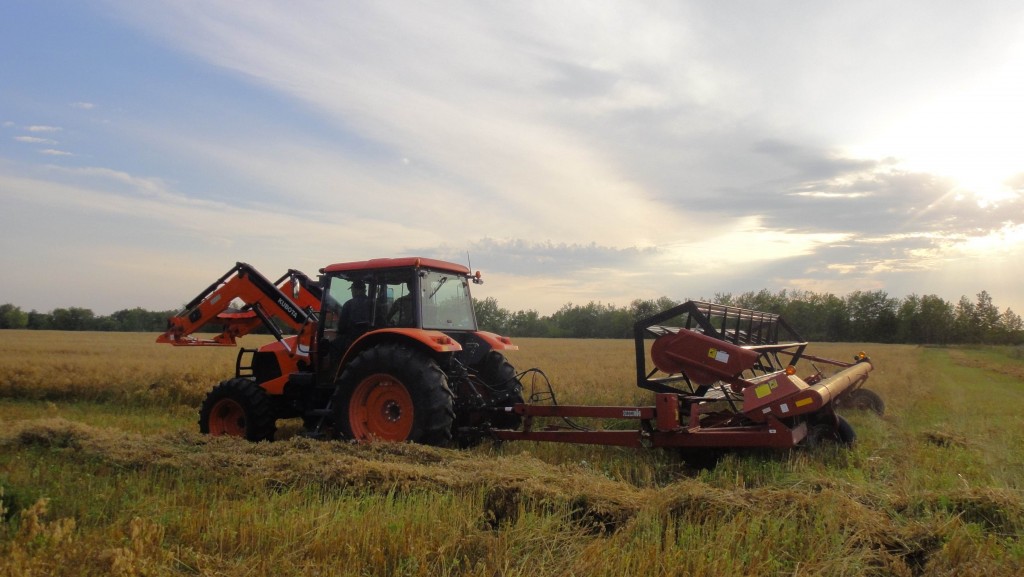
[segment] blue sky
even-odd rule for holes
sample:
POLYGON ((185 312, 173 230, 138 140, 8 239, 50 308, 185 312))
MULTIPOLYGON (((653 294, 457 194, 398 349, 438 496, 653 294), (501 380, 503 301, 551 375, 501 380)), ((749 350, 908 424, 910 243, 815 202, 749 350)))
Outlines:
POLYGON ((845 293, 881 289, 893 296, 934 293, 952 302, 987 289, 998 307, 1024 311, 1020 274, 1024 251, 1024 7, 1018 2, 377 2, 80 1, 10 0, 0 11, 0 298, 29 310, 82 305, 102 314, 137 306, 153 309, 177 308, 237 261, 249 262, 273 279, 290 267, 312 273, 329 263, 387 256, 419 255, 465 262, 467 255, 486 278, 476 297, 494 297, 505 307, 551 313, 566 302, 627 304, 635 298, 693 298, 765 288, 845 293))

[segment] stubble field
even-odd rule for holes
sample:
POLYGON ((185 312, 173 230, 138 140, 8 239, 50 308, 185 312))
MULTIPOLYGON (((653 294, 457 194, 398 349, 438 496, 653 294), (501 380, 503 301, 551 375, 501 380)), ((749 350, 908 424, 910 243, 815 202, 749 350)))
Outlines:
MULTIPOLYGON (((299 424, 282 424, 277 442, 257 444, 198 435, 195 410, 210 387, 233 372, 235 348, 174 348, 153 343, 155 335, 137 334, 0 331, 0 575, 615 575, 1016 575, 1024 573, 1024 360, 1018 348, 946 348, 844 344, 816 346, 814 353, 845 359, 864 349, 877 366, 867 385, 885 398, 887 414, 843 413, 859 434, 855 446, 729 454, 711 471, 693 471, 670 452, 526 443, 485 444, 468 450, 310 441, 295 434, 299 424)), ((635 388, 632 342, 523 339, 509 358, 519 370, 536 367, 546 372, 562 404, 650 404, 650 393, 635 388)))

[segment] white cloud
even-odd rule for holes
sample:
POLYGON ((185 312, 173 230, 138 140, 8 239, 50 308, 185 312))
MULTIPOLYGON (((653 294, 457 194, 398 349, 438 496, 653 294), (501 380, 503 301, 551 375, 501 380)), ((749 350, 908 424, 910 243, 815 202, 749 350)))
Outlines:
POLYGON ((49 149, 43 149, 39 151, 41 154, 51 156, 73 156, 73 154, 69 152, 57 149, 47 148, 49 149))
MULTIPOLYGON (((549 301, 623 299, 763 288, 765 284, 823 286, 841 276, 851 290, 944 268, 968 251, 982 262, 999 242, 1018 248, 1024 153, 1006 130, 1021 92, 1020 8, 984 2, 967 5, 829 3, 732 7, 694 3, 583 2, 384 4, 249 1, 244 11, 229 1, 145 2, 110 0, 111 12, 189 59, 174 73, 220 75, 219 82, 161 86, 168 103, 188 94, 198 105, 173 113, 132 110, 130 123, 65 125, 77 155, 109 168, 21 170, 23 201, 71 207, 120 231, 143 221, 170 238, 211 247, 210 261, 250 249, 288 267, 421 251, 460 260, 468 249, 480 266, 515 286, 541 290, 549 301), (998 159, 998 190, 958 181, 970 169, 984 172, 998 159), (957 158, 959 175, 916 163, 938 151, 957 158)), ((36 125, 20 142, 51 145, 58 126, 36 125)), ((184 257, 149 239, 170 260, 184 257)), ((53 145, 42 154, 71 156, 53 145)), ((92 102, 70 104, 87 111, 92 102)))
MULTIPOLYGON (((517 228, 525 235, 560 242, 600 239, 623 245, 659 242, 662 230, 699 232, 703 224, 651 201, 649 192, 617 171, 603 152, 552 120, 561 107, 548 104, 539 88, 556 72, 530 42, 520 48, 509 42, 521 31, 496 28, 491 14, 468 5, 453 11, 395 11, 381 5, 360 7, 369 14, 355 14, 349 6, 332 11, 279 11, 275 4, 254 4, 243 17, 225 5, 206 5, 199 14, 177 4, 165 14, 141 16, 158 18, 177 44, 219 65, 237 71, 311 105, 336 122, 355 128, 366 138, 396 150, 396 157, 412 157, 422 169, 417 190, 391 191, 400 214, 424 207, 423 199, 432 198, 439 209, 466 213, 467 234, 473 234, 476 220, 497 212, 506 217, 504 228, 517 228), (378 36, 363 29, 363 21, 386 21, 390 34, 378 36), (355 58, 356 54, 373 54, 371 59, 355 58), (188 27, 190 34, 178 35, 177 30, 188 27)), ((635 108, 637 91, 628 88, 621 98, 635 108)), ((273 165, 258 162, 259 155, 250 162, 268 173, 273 165)))
POLYGON ((38 137, 26 136, 18 136, 13 139, 20 142, 35 144, 57 144, 57 141, 50 139, 38 137))

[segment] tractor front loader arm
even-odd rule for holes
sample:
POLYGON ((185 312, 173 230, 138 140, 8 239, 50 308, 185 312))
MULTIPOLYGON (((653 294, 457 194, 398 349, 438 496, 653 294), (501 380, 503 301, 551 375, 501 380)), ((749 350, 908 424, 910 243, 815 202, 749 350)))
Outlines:
MULTIPOLYGON (((280 291, 287 294, 290 289, 294 301, 302 310, 307 311, 319 312, 323 293, 321 286, 299 270, 290 269, 273 283, 280 291)), ((247 305, 237 312, 222 312, 216 315, 216 323, 224 327, 222 334, 212 340, 217 342, 224 341, 227 346, 233 344, 233 340, 249 334, 265 324, 253 309, 251 305, 247 305)))
POLYGON ((316 323, 315 314, 318 310, 322 293, 319 286, 299 271, 290 270, 274 284, 247 263, 239 262, 186 305, 183 311, 168 319, 168 329, 157 338, 157 342, 181 346, 234 346, 236 338, 246 335, 262 324, 280 341, 284 341, 281 331, 270 319, 277 319, 304 337, 299 340, 307 346, 316 323), (211 339, 198 339, 194 334, 211 322, 223 326, 223 332, 211 339), (229 306, 237 299, 245 304, 239 311, 228 312, 229 306), (293 286, 294 299, 281 290, 289 285, 293 286))

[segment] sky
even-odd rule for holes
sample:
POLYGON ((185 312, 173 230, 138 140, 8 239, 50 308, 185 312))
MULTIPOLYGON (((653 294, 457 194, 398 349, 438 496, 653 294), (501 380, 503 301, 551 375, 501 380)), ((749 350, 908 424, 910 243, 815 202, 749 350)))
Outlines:
POLYGON ((953 303, 986 290, 997 307, 1024 310, 1024 3, 1012 1, 769 1, 391 2, 223 0, 6 0, 0 11, 0 301, 39 311, 75 306, 106 315, 123 308, 176 309, 241 260, 274 279, 291 267, 313 275, 327 264, 381 257, 423 256, 470 264, 486 281, 473 289, 477 298, 494 297, 503 308, 551 314, 566 303, 625 306, 635 299, 686 299, 766 289, 824 292, 884 291, 893 297, 935 294, 953 303))

